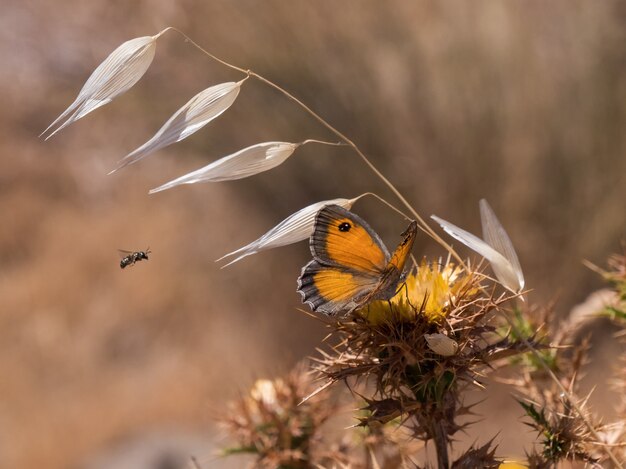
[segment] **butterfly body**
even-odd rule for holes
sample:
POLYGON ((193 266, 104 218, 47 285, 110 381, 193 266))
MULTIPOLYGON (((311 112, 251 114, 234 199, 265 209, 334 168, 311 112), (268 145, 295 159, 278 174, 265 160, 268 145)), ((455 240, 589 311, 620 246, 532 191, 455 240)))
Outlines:
POLYGON ((337 205, 329 205, 320 210, 317 215, 313 234, 310 239, 310 246, 313 258, 303 269, 298 281, 298 288, 303 300, 315 311, 319 311, 329 315, 346 314, 365 305, 374 300, 387 300, 395 295, 399 283, 403 277, 404 267, 414 241, 417 231, 417 224, 413 221, 403 234, 403 240, 391 255, 380 238, 366 222, 355 214, 337 205))

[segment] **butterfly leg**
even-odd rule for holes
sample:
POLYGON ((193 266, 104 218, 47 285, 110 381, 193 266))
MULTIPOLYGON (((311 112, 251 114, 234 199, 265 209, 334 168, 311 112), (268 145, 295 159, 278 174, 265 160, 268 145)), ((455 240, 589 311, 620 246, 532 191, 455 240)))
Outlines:
POLYGON ((408 285, 404 281, 399 288, 396 294, 400 292, 403 288, 405 291, 405 298, 410 307, 416 315, 418 314, 421 309, 416 308, 416 306, 412 303, 411 303, 408 292, 408 285))

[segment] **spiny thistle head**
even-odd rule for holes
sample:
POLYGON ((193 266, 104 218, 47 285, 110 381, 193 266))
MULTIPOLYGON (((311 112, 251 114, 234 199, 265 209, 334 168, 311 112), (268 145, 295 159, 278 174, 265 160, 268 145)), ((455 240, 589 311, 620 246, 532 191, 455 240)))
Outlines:
POLYGON ((351 433, 339 441, 332 441, 322 437, 322 431, 332 434, 328 425, 324 425, 328 419, 338 413, 339 407, 327 389, 313 392, 310 373, 303 366, 299 366, 285 378, 257 380, 247 394, 231 404, 231 412, 220 421, 237 443, 223 450, 223 455, 249 454, 256 456, 253 467, 261 469, 300 469, 317 467, 362 469, 368 467, 394 468, 399 467, 414 467, 411 462, 418 452, 423 450, 423 443, 412 438, 410 434, 396 422, 380 426, 353 429, 351 433), (363 446, 370 452, 363 453, 363 446))
POLYGON ((307 468, 321 462, 319 448, 321 439, 320 428, 335 411, 335 406, 325 390, 302 403, 303 399, 313 390, 309 375, 303 366, 299 366, 284 379, 280 378, 273 380, 262 379, 256 381, 249 393, 230 405, 231 411, 220 419, 223 425, 236 443, 222 451, 224 455, 241 454, 251 454, 256 456, 256 467, 263 468, 307 468))
POLYGON ((523 344, 501 336, 491 342, 484 338, 494 333, 499 320, 496 314, 501 304, 508 299, 503 296, 498 298, 486 293, 481 284, 485 277, 479 273, 468 273, 448 264, 442 267, 423 262, 407 280, 407 285, 399 287, 399 292, 390 302, 377 302, 365 307, 345 320, 328 323, 338 339, 338 345, 318 359, 318 369, 330 382, 350 378, 374 378, 376 386, 376 399, 367 399, 367 417, 360 420, 363 426, 381 425, 398 418, 412 427, 414 437, 424 440, 433 438, 434 426, 443 426, 446 433, 451 435, 462 428, 454 422, 457 416, 471 413, 471 408, 461 404, 461 387, 477 382, 482 372, 495 361, 527 350, 523 344))
MULTIPOLYGON (((561 398, 558 402, 555 397, 550 404, 550 411, 547 405, 542 407, 535 404, 518 401, 532 421, 526 423, 536 430, 540 436, 542 449, 541 453, 535 453, 533 458, 529 458, 529 461, 534 460, 537 464, 542 458, 547 465, 553 465, 564 460, 576 460, 594 464, 597 460, 593 455, 592 443, 595 441, 583 417, 576 412, 566 398, 561 398)), ((579 403, 581 407, 585 403, 579 403)), ((589 419, 588 413, 585 418, 589 419)))

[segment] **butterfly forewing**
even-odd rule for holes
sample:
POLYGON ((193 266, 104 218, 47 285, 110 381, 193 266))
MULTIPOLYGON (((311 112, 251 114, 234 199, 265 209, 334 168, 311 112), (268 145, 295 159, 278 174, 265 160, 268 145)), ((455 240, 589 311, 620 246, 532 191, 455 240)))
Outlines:
POLYGON ((388 264, 388 268, 392 267, 396 269, 401 273, 404 269, 405 265, 414 243, 417 232, 417 224, 414 220, 402 235, 403 239, 394 252, 388 264))
POLYGON ((321 209, 316 218, 315 229, 310 241, 313 257, 325 265, 331 265, 364 273, 379 274, 384 270, 390 260, 390 255, 380 238, 369 226, 366 222, 356 215, 337 205, 330 205, 321 209))

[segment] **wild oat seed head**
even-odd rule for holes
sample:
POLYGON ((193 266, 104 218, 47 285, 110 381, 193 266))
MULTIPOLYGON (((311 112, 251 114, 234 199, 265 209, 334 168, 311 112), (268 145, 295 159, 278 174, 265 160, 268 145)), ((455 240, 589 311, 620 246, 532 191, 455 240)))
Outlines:
POLYGON ((216 85, 206 89, 197 94, 171 116, 168 120, 151 139, 127 155, 119 162, 117 167, 113 170, 109 174, 129 165, 133 164, 158 150, 188 137, 218 117, 232 105, 238 94, 245 79, 238 82, 229 82, 216 85))
POLYGON ((159 35, 141 37, 126 41, 111 53, 94 71, 86 82, 75 100, 40 136, 44 135, 51 129, 65 119, 46 139, 50 138, 59 131, 98 108, 110 102, 116 97, 128 91, 146 72, 153 60, 156 49, 156 41, 159 35))
POLYGON ((192 184, 200 182, 217 182, 235 180, 252 176, 271 169, 281 164, 294 153, 301 144, 284 142, 266 142, 253 145, 215 161, 204 167, 184 175, 149 191, 151 194, 185 184, 192 184))
MULTIPOLYGON (((510 267, 517 278, 517 284, 511 279, 510 284, 514 289, 517 288, 517 292, 521 291, 524 287, 525 281, 520 263, 512 242, 504 228, 499 221, 491 207, 485 199, 480 199, 479 204, 483 235, 483 239, 493 248, 504 256, 506 260, 510 263, 510 267)), ((508 266, 503 267, 499 264, 491 264, 498 279, 505 279, 510 275, 508 266)))
POLYGON ((338 205, 344 208, 349 209, 363 195, 351 199, 339 198, 317 202, 301 209, 286 218, 273 228, 257 239, 246 245, 217 259, 216 263, 228 257, 238 256, 223 267, 226 267, 250 255, 256 254, 261 251, 291 244, 302 241, 309 238, 313 232, 314 228, 315 218, 320 209, 328 205, 338 205))
POLYGON ((448 234, 479 254, 489 261, 499 282, 506 288, 514 293, 519 293, 523 288, 525 283, 523 273, 511 241, 507 234, 487 202, 483 199, 480 203, 481 216, 485 241, 451 223, 434 215, 431 216, 448 234))

